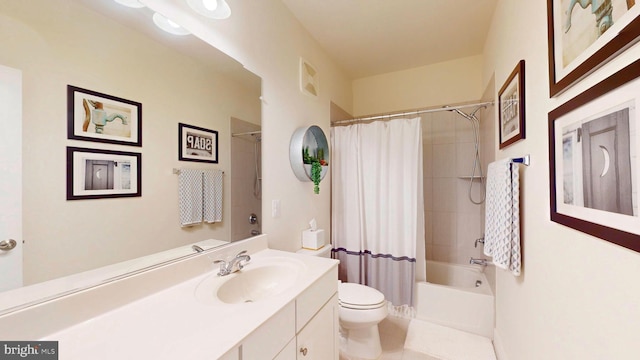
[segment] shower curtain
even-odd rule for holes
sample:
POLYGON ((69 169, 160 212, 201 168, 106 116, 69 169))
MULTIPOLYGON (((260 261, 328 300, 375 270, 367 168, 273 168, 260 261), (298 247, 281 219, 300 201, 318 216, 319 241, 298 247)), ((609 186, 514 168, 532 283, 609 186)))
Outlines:
POLYGON ((413 311, 413 294, 416 266, 416 241, 424 241, 424 221, 421 124, 420 118, 408 119, 399 119, 331 128, 332 154, 332 236, 334 258, 340 259, 339 276, 342 281, 363 284, 378 289, 392 305, 389 309, 396 315, 411 315, 413 311))

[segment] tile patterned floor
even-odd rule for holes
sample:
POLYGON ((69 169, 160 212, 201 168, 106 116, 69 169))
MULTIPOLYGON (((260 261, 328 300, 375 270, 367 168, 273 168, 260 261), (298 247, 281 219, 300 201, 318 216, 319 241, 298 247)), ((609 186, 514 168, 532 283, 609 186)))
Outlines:
MULTIPOLYGON (((440 360, 438 358, 404 348, 406 337, 410 322, 410 319, 403 319, 389 316, 379 324, 379 329, 383 353, 378 360, 440 360)), ((495 359, 495 355, 485 352, 477 351, 478 359, 495 359)), ((468 354, 463 358, 469 358, 468 354)), ((469 346, 473 345, 470 342, 469 346)), ((486 350, 484 347, 482 350, 486 350)), ((474 340, 470 338, 469 340, 474 340)))
MULTIPOLYGON (((389 316, 379 324, 379 329, 382 351, 382 356, 377 360, 441 360, 438 358, 404 348, 407 333, 410 321, 409 319, 405 319, 389 316)), ((353 360, 351 359, 347 359, 341 356, 339 360, 353 360)))
POLYGON ((435 358, 421 353, 403 349, 408 328, 409 324, 409 319, 403 319, 389 316, 379 324, 379 329, 383 353, 379 360, 439 360, 435 358))

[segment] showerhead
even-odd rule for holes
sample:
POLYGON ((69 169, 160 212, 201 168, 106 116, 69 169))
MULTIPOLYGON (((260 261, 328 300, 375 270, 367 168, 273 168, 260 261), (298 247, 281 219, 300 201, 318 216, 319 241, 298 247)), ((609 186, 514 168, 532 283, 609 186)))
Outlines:
MULTIPOLYGON (((478 121, 477 117, 475 116, 476 112, 482 108, 486 108, 486 104, 481 106, 477 107, 474 111, 469 114, 467 114, 463 112, 458 108, 453 108, 447 110, 449 111, 456 112, 456 113, 470 121, 478 121)), ((449 106, 443 106, 444 109, 449 108, 449 106)))
POLYGON ((470 115, 463 112, 458 109, 454 109, 453 111, 457 113, 463 117, 470 121, 473 121, 475 117, 474 115, 470 115))

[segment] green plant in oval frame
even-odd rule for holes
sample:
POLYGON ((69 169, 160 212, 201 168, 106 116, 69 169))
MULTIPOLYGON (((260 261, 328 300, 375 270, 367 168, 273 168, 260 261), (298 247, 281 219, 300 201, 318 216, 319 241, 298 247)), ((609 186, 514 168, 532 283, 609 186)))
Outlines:
POLYGON ((321 179, 322 166, 318 160, 314 160, 311 165, 311 180, 313 181, 314 185, 314 192, 315 194, 319 194, 319 186, 321 179))

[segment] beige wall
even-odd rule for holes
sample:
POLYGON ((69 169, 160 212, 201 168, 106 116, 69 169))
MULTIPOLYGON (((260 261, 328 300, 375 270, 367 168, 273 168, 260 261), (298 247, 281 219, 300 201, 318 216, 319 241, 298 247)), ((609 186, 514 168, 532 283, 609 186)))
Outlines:
POLYGON ((353 82, 353 115, 358 116, 452 104, 478 100, 482 94, 482 57, 478 55, 411 69, 358 79, 353 82))
MULTIPOLYGON (((56 1, 38 1, 38 11, 29 16, 24 9, 35 7, 33 3, 4 1, 0 18, 0 32, 7 35, 0 37, 0 63, 23 71, 23 145, 23 174, 24 270, 26 284, 49 279, 210 238, 229 239, 229 221, 181 230, 178 218, 177 176, 172 173, 172 168, 204 166, 196 163, 179 163, 177 155, 177 123, 182 122, 219 131, 220 163, 212 167, 229 171, 229 120, 231 116, 260 121, 260 104, 257 96, 190 58, 177 54, 156 42, 151 42, 117 23, 90 11, 79 9, 66 0, 56 1), (67 139, 66 88, 68 84, 136 101, 142 103, 143 147, 104 144, 67 139), (65 150, 67 146, 107 149, 142 153, 142 197, 131 198, 66 201, 66 159, 65 150)), ((225 191, 224 214, 229 215, 229 192, 225 191)))
POLYGON ((314 125, 320 126, 328 137, 330 126, 330 101, 351 113, 351 83, 325 54, 320 47, 279 0, 235 1, 231 4, 233 13, 230 18, 222 21, 205 20, 186 8, 185 1, 145 0, 150 7, 173 16, 174 20, 241 62, 247 68, 261 77, 263 81, 262 128, 263 163, 262 226, 263 232, 269 235, 269 247, 292 251, 301 248, 300 236, 311 218, 318 220, 318 227, 330 231, 330 188, 324 179, 319 195, 314 195, 312 182, 299 182, 289 165, 289 145, 291 136, 298 127, 314 125), (299 91, 299 64, 301 56, 318 70, 320 85, 319 98, 313 98, 299 91), (272 200, 280 200, 280 215, 272 218, 272 200))
POLYGON ((547 63, 546 3, 542 1, 521 1, 501 0, 498 4, 485 49, 483 80, 486 85, 494 74, 496 93, 521 58, 526 60, 525 94, 527 138, 501 151, 494 147, 496 159, 531 154, 531 166, 522 170, 521 187, 523 264, 523 274, 517 278, 504 271, 497 270, 496 299, 496 342, 503 359, 636 359, 640 350, 638 335, 640 331, 640 288, 636 277, 640 272, 640 254, 563 226, 550 221, 549 208, 547 113, 555 107, 603 79, 619 67, 640 58, 640 48, 634 47, 581 82, 556 99, 549 99, 547 63))

